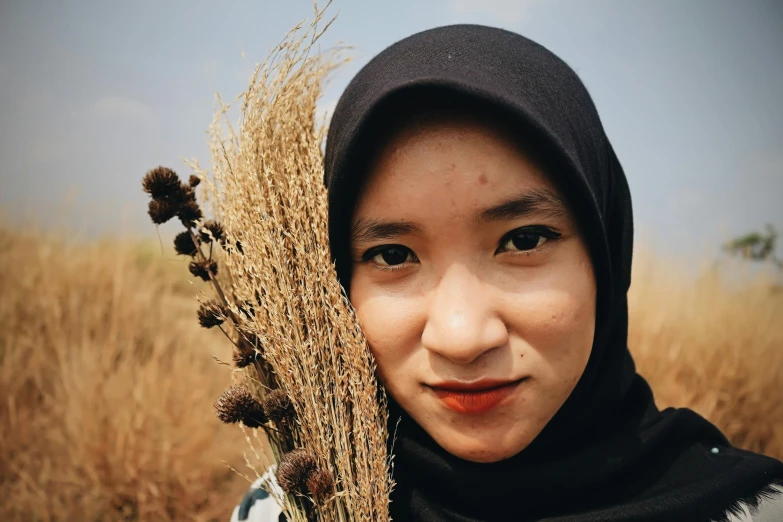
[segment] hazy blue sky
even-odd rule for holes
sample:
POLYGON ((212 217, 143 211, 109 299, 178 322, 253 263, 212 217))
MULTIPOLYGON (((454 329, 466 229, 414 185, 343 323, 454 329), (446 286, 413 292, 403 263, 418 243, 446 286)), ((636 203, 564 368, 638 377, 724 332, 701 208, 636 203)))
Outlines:
MULTIPOLYGON (((605 126, 629 178, 640 236, 671 254, 707 252, 728 236, 774 222, 783 231, 783 1, 700 0, 634 1, 491 0, 336 0, 330 11, 340 14, 324 43, 339 41, 355 46, 355 61, 337 76, 322 102, 324 107, 333 106, 350 77, 372 56, 395 41, 420 30, 459 21, 504 27, 540 41, 576 69, 594 97, 605 126)), ((231 99, 245 88, 250 70, 241 53, 252 63, 259 62, 290 27, 312 13, 311 0, 200 1, 7 1, 0 2, 0 205, 12 218, 32 213, 62 223, 62 207, 70 201, 69 220, 86 231, 156 233, 145 214, 146 198, 140 189, 140 176, 153 165, 166 164, 187 175, 180 156, 208 159, 204 133, 211 118, 215 91, 231 99)))

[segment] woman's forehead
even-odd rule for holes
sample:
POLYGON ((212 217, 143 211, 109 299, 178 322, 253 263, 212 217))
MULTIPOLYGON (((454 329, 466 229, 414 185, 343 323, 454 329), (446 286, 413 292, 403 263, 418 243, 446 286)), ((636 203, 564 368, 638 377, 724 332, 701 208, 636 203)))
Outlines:
POLYGON ((455 114, 396 128, 378 148, 373 160, 369 163, 364 186, 357 203, 357 215, 389 210, 394 208, 424 211, 429 207, 441 207, 445 204, 466 208, 485 209, 497 206, 502 202, 527 198, 541 206, 546 202, 552 208, 566 209, 559 191, 533 159, 508 133, 488 122, 455 114))

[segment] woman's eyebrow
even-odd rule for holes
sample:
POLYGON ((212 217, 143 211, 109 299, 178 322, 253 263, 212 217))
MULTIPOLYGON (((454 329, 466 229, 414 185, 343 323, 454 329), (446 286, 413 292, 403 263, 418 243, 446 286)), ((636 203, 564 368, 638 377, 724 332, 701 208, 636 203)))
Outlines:
POLYGON ((507 221, 533 215, 545 215, 558 218, 568 216, 568 211, 566 205, 560 197, 548 189, 535 189, 482 211, 478 215, 478 221, 507 221))
POLYGON ((352 226, 351 237, 352 242, 363 243, 381 240, 391 239, 403 235, 418 232, 420 231, 420 227, 413 223, 404 221, 384 221, 369 219, 360 219, 352 226))

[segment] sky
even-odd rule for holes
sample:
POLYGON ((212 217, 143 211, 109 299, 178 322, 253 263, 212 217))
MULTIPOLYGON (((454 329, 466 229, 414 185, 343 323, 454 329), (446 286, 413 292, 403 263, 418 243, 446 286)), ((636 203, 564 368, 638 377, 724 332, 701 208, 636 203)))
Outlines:
MULTIPOLYGON (((676 258, 714 255, 724 240, 771 223, 783 232, 783 3, 778 0, 590 0, 394 0, 334 0, 328 12, 338 17, 324 38, 324 47, 338 43, 352 45, 353 61, 335 75, 320 104, 328 112, 358 69, 385 47, 420 30, 455 23, 477 23, 509 29, 536 40, 560 56, 576 70, 594 98, 606 130, 628 177, 633 200, 638 241, 676 258)), ((145 214, 147 198, 139 186, 142 175, 161 163, 189 176, 182 158, 195 158, 208 165, 206 131, 212 117, 216 92, 230 100, 246 88, 251 70, 295 23, 312 16, 312 0, 198 1, 137 0, 133 2, 1 0, 0 9, 0 214, 6 222, 30 221, 82 234, 153 236, 157 233, 145 214)))

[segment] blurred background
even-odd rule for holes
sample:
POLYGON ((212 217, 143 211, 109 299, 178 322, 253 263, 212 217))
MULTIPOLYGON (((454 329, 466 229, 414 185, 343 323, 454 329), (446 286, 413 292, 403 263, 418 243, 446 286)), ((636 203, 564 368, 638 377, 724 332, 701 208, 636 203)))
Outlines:
MULTIPOLYGON (((783 228, 783 101, 783 4, 777 0, 741 2, 725 0, 655 1, 449 0, 378 2, 339 0, 329 9, 339 17, 324 39, 325 46, 341 41, 354 47, 354 61, 336 75, 321 104, 329 112, 353 74, 381 49, 412 33, 439 25, 468 22, 499 26, 528 36, 556 52, 579 73, 595 100, 609 136, 627 172, 634 199, 637 225, 645 238, 670 254, 705 255, 726 239, 770 223, 783 228)), ((37 216, 41 222, 62 218, 64 202, 69 202, 68 220, 83 232, 155 234, 145 215, 145 197, 139 189, 139 177, 154 164, 184 169, 180 157, 207 159, 205 137, 216 91, 229 100, 245 89, 251 67, 264 58, 290 28, 313 12, 310 0, 226 2, 172 1, 103 2, 70 0, 58 2, 3 2, 0 8, 0 155, 3 159, 0 204, 11 216, 37 216)))
MULTIPOLYGON (((190 280, 186 267, 167 244, 177 225, 154 227, 147 216, 141 176, 159 163, 188 176, 182 157, 210 164, 206 138, 217 92, 230 101, 246 88, 252 68, 301 20, 313 17, 311 0, 97 2, 20 0, 0 2, 0 445, 0 520, 226 520, 248 484, 230 466, 251 478, 254 472, 244 465, 242 432, 218 425, 210 405, 232 376, 212 358, 229 358, 226 340, 197 328, 194 296, 206 289, 190 280)), ((324 48, 340 43, 353 46, 353 61, 336 73, 320 104, 327 116, 355 72, 383 48, 417 31, 451 23, 478 23, 502 27, 532 38, 555 52, 577 71, 594 98, 605 127, 630 181, 638 233, 629 341, 642 373, 652 381, 660 406, 687 405, 714 420, 739 445, 783 458, 783 297, 777 231, 783 228, 783 8, 780 0, 613 0, 441 0, 388 2, 335 0, 328 12, 338 17, 321 42, 324 48)))

